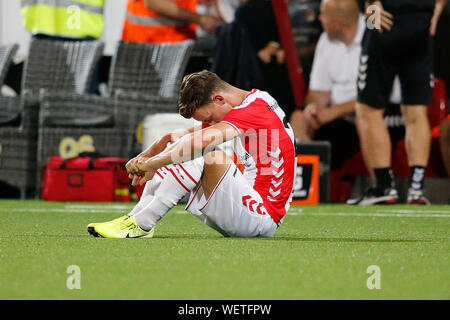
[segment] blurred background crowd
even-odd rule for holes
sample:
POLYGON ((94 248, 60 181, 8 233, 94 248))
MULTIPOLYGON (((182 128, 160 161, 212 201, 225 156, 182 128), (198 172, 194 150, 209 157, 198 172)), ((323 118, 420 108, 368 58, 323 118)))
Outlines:
MULTIPOLYGON (((244 89, 256 88, 270 92, 291 120, 301 154, 302 146, 315 141, 328 141, 331 146, 329 202, 345 202, 374 179, 374 173, 366 168, 355 123, 355 114, 361 47, 366 25, 364 0, 329 0, 326 7, 320 0, 70 0, 0 0, 0 87, 0 177, 1 197, 39 194, 41 172, 49 156, 73 157, 85 151, 126 158, 142 150, 145 115, 175 113, 178 85, 185 74, 206 69, 216 73, 227 82, 244 89)), ((450 169, 448 98, 447 92, 450 85, 450 7, 447 2, 434 37, 434 57, 433 102, 427 109, 432 135, 431 151, 426 176, 430 179, 429 190, 440 190, 433 200, 448 203, 448 192, 442 196, 442 186, 447 186, 450 169)), ((406 153, 404 120, 400 111, 401 91, 397 78, 392 89, 390 106, 384 115, 392 143, 392 167, 397 177, 408 179, 410 174, 406 153)))

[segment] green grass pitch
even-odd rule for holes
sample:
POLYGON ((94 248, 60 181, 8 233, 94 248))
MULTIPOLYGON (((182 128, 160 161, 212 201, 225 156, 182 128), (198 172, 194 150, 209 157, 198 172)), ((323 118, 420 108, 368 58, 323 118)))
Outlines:
POLYGON ((185 213, 182 206, 174 207, 158 226, 153 239, 99 239, 87 234, 86 225, 91 222, 106 221, 127 213, 134 204, 106 203, 51 203, 39 201, 0 200, 0 299, 272 299, 450 299, 449 239, 450 225, 450 206, 389 206, 353 207, 342 205, 325 205, 301 207, 292 207, 283 224, 272 239, 259 238, 255 239, 226 238, 205 226, 193 216, 185 213), (68 289, 66 283, 71 274, 66 271, 71 264, 79 267, 81 289, 68 289), (369 290, 367 286, 368 279, 373 274, 366 271, 371 264, 379 267, 380 289, 369 290))

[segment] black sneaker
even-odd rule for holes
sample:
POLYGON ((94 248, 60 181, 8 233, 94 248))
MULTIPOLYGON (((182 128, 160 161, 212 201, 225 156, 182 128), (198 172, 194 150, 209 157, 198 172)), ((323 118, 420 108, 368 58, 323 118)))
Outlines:
POLYGON ((424 196, 424 190, 422 189, 416 190, 418 189, 409 188, 408 190, 407 203, 410 204, 428 205, 432 203, 424 196))
POLYGON ((355 205, 360 205, 364 206, 378 204, 396 204, 398 200, 398 193, 396 189, 392 188, 381 189, 370 187, 364 194, 364 195, 359 198, 355 198, 347 200, 346 204, 355 205))

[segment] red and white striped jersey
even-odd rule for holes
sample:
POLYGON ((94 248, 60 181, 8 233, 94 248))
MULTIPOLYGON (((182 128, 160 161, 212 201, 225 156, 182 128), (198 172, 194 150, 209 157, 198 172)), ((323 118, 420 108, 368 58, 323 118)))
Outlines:
POLYGON ((254 89, 246 97, 241 105, 235 107, 220 121, 230 125, 238 131, 239 135, 234 140, 234 150, 245 166, 244 175, 256 191, 260 194, 263 199, 266 210, 276 223, 280 223, 282 219, 289 209, 292 196, 296 167, 295 145, 294 134, 284 112, 279 106, 275 99, 266 92, 254 89))

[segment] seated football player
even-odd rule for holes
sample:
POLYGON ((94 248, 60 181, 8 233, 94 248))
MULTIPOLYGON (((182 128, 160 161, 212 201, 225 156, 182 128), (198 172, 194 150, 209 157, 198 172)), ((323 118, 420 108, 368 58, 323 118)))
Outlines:
POLYGON ((193 118, 203 123, 202 128, 193 128, 182 134, 170 134, 162 137, 146 150, 127 163, 127 169, 133 185, 146 183, 141 199, 134 209, 127 215, 105 223, 93 223, 88 225, 89 234, 109 238, 125 238, 152 237, 156 223, 187 193, 191 193, 185 209, 197 217, 205 224, 225 236, 234 237, 272 237, 290 207, 296 167, 294 139, 293 131, 278 103, 268 93, 255 89, 247 91, 234 87, 220 79, 216 74, 207 71, 203 71, 185 76, 181 85, 178 106, 180 114, 186 118, 193 118), (216 146, 233 138, 234 151, 245 166, 243 174, 230 157, 216 146))

